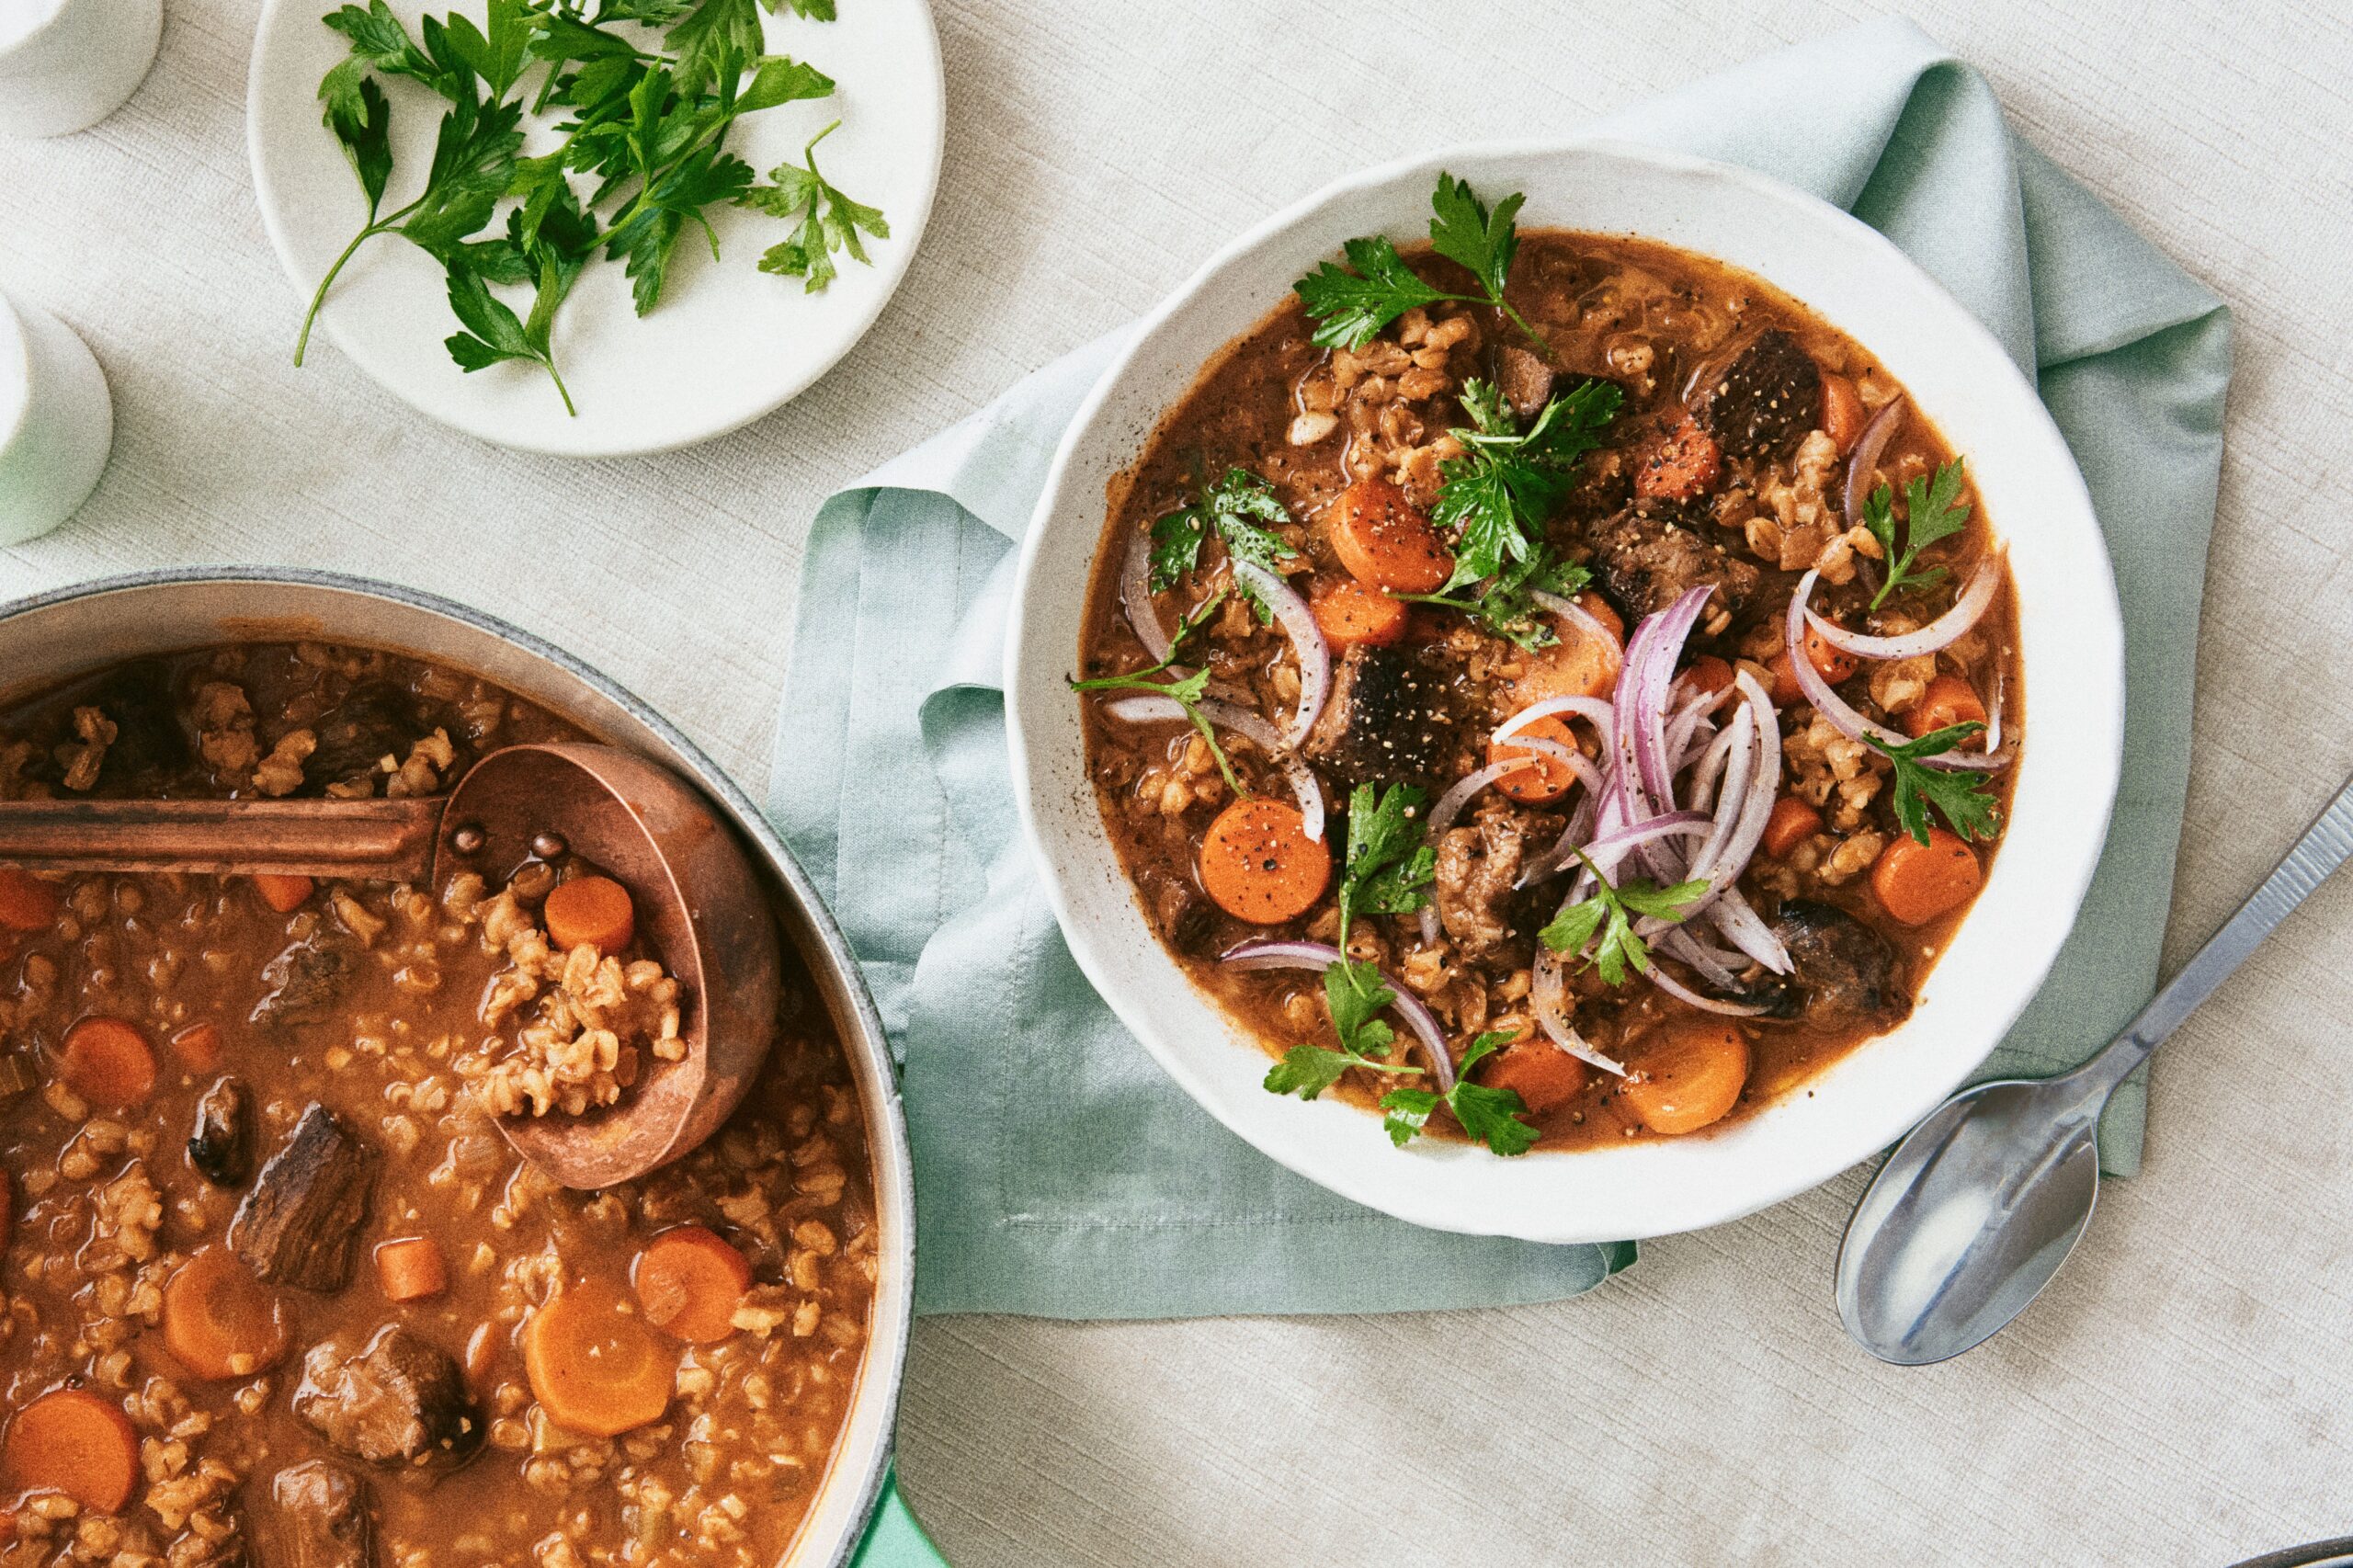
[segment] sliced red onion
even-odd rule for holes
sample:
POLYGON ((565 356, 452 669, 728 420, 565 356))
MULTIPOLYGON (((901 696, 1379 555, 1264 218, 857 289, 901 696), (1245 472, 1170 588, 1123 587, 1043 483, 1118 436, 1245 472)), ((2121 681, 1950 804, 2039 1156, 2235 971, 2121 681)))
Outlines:
POLYGON ((1690 808, 1701 811, 1711 811, 1715 797, 1714 791, 1726 766, 1731 749, 1745 729, 1741 721, 1736 715, 1734 720, 1714 736, 1690 770, 1687 790, 1690 808))
POLYGON ((1785 946, 1749 904, 1736 885, 1727 883, 1710 905, 1706 916, 1720 933, 1773 973, 1792 973, 1793 964, 1785 946))
POLYGON ((1585 718, 1595 725, 1606 738, 1614 721, 1612 703, 1602 699, 1575 696, 1565 696, 1543 699, 1520 710, 1494 732, 1492 740, 1499 742, 1545 718, 1560 716, 1585 718))
MULTIPOLYGON (((1327 944, 1301 941, 1261 940, 1242 943, 1222 954, 1220 961, 1242 971, 1300 967, 1320 972, 1346 960, 1340 949, 1327 944)), ((1433 1078, 1442 1091, 1452 1090, 1456 1078, 1443 1028, 1429 1008, 1405 986, 1382 971, 1381 980, 1395 995, 1391 1007, 1403 1017, 1429 1055, 1433 1078)))
POLYGON ((1637 825, 1615 828, 1600 835, 1582 846, 1586 856, 1606 871, 1614 868, 1627 853, 1637 847, 1668 838, 1696 836, 1706 833, 1710 825, 1709 816, 1697 811, 1678 811, 1654 817, 1637 825))
POLYGON ((1151 541, 1147 531, 1138 530, 1131 537, 1131 545, 1122 565, 1120 585, 1122 607, 1134 633, 1154 663, 1165 663, 1171 654, 1172 643, 1154 604, 1150 585, 1149 562, 1151 541))
POLYGON ((1506 745, 1557 761, 1568 768, 1578 780, 1597 790, 1603 782, 1600 769, 1578 749, 1540 737, 1520 734, 1499 743, 1506 745))
POLYGON ((1848 528, 1861 524, 1879 459, 1902 422, 1904 400, 1900 394, 1880 409, 1864 428, 1849 459, 1844 497, 1844 517, 1848 528))
MULTIPOLYGON (((1252 742, 1281 767, 1301 807, 1306 837, 1322 842, 1325 824, 1326 807, 1320 782, 1310 767, 1284 748, 1272 724, 1259 714, 1226 703, 1205 699, 1197 705, 1203 717, 1218 727, 1228 729, 1252 742)), ((1137 694, 1106 704, 1106 712, 1126 722, 1190 722, 1189 714, 1173 699, 1137 694)))
MULTIPOLYGON (((1720 955, 1721 951, 1701 941, 1687 927, 1678 926, 1660 934, 1653 943, 1654 947, 1683 961, 1711 983, 1726 990, 1736 990, 1739 983, 1737 976, 1720 955)), ((1736 961, 1745 961, 1740 954, 1727 955, 1736 961)))
POLYGON ((1271 608, 1277 620, 1293 644, 1301 680, 1301 696, 1285 734, 1285 746, 1294 750, 1304 744, 1324 707, 1331 687, 1333 668, 1328 644, 1308 604, 1280 575, 1256 562, 1236 558, 1231 563, 1234 577, 1271 608))
POLYGON ((1870 636, 1852 631, 1808 609, 1806 619, 1824 642, 1856 657, 1879 661, 1890 661, 1930 654, 1948 647, 1975 626, 1992 602, 2001 584, 1998 562, 1989 559, 1982 562, 1953 607, 1928 625, 1912 632, 1893 637, 1870 636))
MULTIPOLYGON (((1785 650, 1798 685, 1813 708, 1850 739, 1875 738, 1890 745, 1908 744, 1911 738, 1865 717, 1839 698, 1813 665, 1802 644, 1812 589, 1820 574, 1811 568, 1801 579, 1790 599, 1785 625, 1785 650)), ((1996 771, 2009 765, 2012 756, 1993 751, 1982 754, 1950 751, 1919 759, 1924 766, 1952 771, 1996 771)))
POLYGON ((2005 673, 1997 667, 1994 678, 1994 685, 1987 702, 1988 726, 1984 735, 1984 749, 1989 753, 1998 751, 2001 744, 2003 726, 2002 708, 2005 692, 2005 673))
POLYGON ((1540 944, 1534 972, 1530 1001, 1540 1028, 1555 1045, 1578 1059, 1618 1076, 1626 1076, 1626 1067, 1591 1046, 1575 1029, 1568 1018, 1559 955, 1540 944))
POLYGON ((1571 598, 1544 590, 1533 590, 1530 595, 1531 601, 1568 623, 1581 633, 1598 641, 1611 651, 1613 659, 1622 663, 1625 646, 1609 627, 1571 598))
POLYGON ((1711 1013, 1733 1017, 1756 1017, 1767 1011, 1765 1006, 1754 1004, 1737 1003, 1708 996, 1685 986, 1667 973, 1661 963, 1654 961, 1648 966, 1647 976, 1652 982, 1667 994, 1691 1006, 1711 1013))

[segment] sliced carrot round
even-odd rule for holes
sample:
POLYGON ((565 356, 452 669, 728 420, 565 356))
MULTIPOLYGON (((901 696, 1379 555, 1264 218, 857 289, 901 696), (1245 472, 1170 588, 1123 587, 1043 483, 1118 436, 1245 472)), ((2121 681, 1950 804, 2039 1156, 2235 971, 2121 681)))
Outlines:
POLYGON ((119 1405, 86 1390, 67 1388, 40 1396, 18 1413, 9 1426, 0 1459, 9 1486, 20 1491, 62 1493, 98 1516, 119 1514, 129 1503, 139 1477, 137 1432, 119 1405))
MULTIPOLYGON (((1805 631, 1803 645, 1811 664, 1825 682, 1835 687, 1851 677, 1858 667, 1857 658, 1827 642, 1810 623, 1805 631)), ((1790 706, 1804 700, 1803 692, 1790 664, 1787 650, 1775 654, 1769 665, 1774 679, 1769 695, 1777 706, 1790 706)))
POLYGON ((164 1292, 164 1335, 167 1348, 193 1375, 209 1379, 245 1378, 275 1363, 287 1351, 290 1332, 283 1301, 223 1244, 200 1247, 168 1278, 164 1292))
POLYGON ((1718 445, 1687 412, 1639 465, 1634 477, 1635 494, 1645 498, 1683 500, 1697 497, 1713 487, 1721 472, 1722 454, 1718 445))
POLYGON ((143 1103, 154 1090, 157 1070, 154 1053, 142 1030, 123 1019, 96 1016, 80 1021, 67 1032, 60 1056, 60 1074, 69 1088, 85 1098, 109 1108, 129 1108, 143 1103))
POLYGON ((1585 1063, 1547 1040, 1530 1040, 1512 1044, 1495 1055, 1484 1066, 1481 1077, 1487 1086, 1518 1092, 1530 1115, 1541 1115, 1563 1105, 1583 1091, 1589 1076, 1585 1063))
POLYGON ((380 1244, 373 1253, 381 1288, 387 1299, 400 1303, 440 1295, 447 1288, 447 1266, 438 1244, 433 1237, 422 1235, 394 1239, 380 1244))
POLYGON ((1844 455, 1850 451, 1867 424, 1867 415, 1855 383, 1842 375, 1825 373, 1821 377, 1822 390, 1821 428, 1832 438, 1839 454, 1844 455))
MULTIPOLYGON (((1985 723, 1988 713, 1971 683, 1959 675, 1947 673, 1935 676, 1917 702, 1904 715, 1903 723, 1907 733, 1917 738, 1950 725, 1966 722, 1985 723)), ((1983 748, 1982 732, 1962 742, 1964 747, 1983 748)))
POLYGON ((272 910, 281 914, 291 913, 308 902, 315 891, 315 882, 310 876, 258 873, 253 879, 258 893, 272 910))
POLYGON ((1824 820, 1819 810, 1795 795, 1783 795, 1775 801, 1761 838, 1760 846, 1770 858, 1784 859, 1800 845, 1823 829, 1824 820))
POLYGON ((1453 574, 1454 559, 1425 514, 1410 501, 1401 488, 1383 479, 1364 479, 1350 484, 1335 501, 1326 516, 1331 546, 1344 567, 1362 584, 1396 593, 1426 594, 1437 591, 1453 574))
POLYGON ((199 1072, 209 1072, 218 1067, 223 1054, 223 1038, 218 1025, 207 1022, 188 1027, 172 1035, 169 1040, 173 1051, 188 1067, 199 1072))
POLYGON ((648 1326, 631 1301, 607 1280, 591 1278, 568 1286, 528 1319, 521 1335, 528 1380, 538 1401, 559 1426, 597 1436, 615 1436, 658 1420, 670 1403, 678 1358, 648 1326))
POLYGON ((1260 925, 1279 924, 1302 915, 1320 899, 1328 882, 1332 862, 1327 841, 1308 838, 1302 815, 1294 806, 1263 797, 1236 801, 1220 813, 1204 835, 1199 856, 1199 882, 1213 901, 1233 916, 1260 925))
POLYGON ((1694 659, 1682 673, 1680 679, 1687 684, 1687 699, 1703 692, 1712 695, 1720 694, 1733 685, 1735 677, 1733 669, 1727 661, 1713 655, 1702 655, 1694 659))
POLYGON ((1525 672, 1512 683, 1512 696, 1524 705, 1561 696, 1608 697, 1612 692, 1622 666, 1623 620, 1609 605, 1589 590, 1576 595, 1574 602, 1596 619, 1613 640, 1606 642, 1572 624, 1561 623, 1559 640, 1529 655, 1525 672))
POLYGON ((1870 881, 1874 892, 1890 915, 1905 926, 1919 926, 1962 906, 1974 897, 1983 882, 1983 868, 1974 851, 1960 836, 1942 827, 1931 827, 1927 845, 1901 832, 1887 845, 1873 866, 1870 881))
POLYGON ((740 1251, 711 1231, 697 1224, 672 1228, 653 1239, 636 1257, 631 1280, 647 1323, 675 1337, 697 1344, 717 1343, 733 1334, 733 1314, 751 1282, 751 1268, 740 1251))
POLYGON ((1313 595, 1310 603, 1314 617, 1328 642, 1340 651, 1357 645, 1388 645, 1402 640, 1409 624, 1409 606, 1381 590, 1353 580, 1341 580, 1313 595))
POLYGON ((1748 1041, 1733 1025, 1719 1019, 1701 1019, 1670 1026, 1630 1063, 1636 1072, 1620 1085, 1620 1095, 1651 1131, 1665 1135, 1682 1135, 1713 1123, 1730 1111, 1737 1101, 1750 1068, 1748 1041))
POLYGON ((26 871, 16 868, 0 868, 0 929, 22 932, 43 930, 54 921, 63 905, 63 892, 57 884, 41 880, 26 871))
POLYGON ((583 945, 593 947, 602 955, 611 955, 627 947, 634 934, 634 911, 631 895, 617 881, 597 875, 566 881, 548 893, 542 911, 551 944, 566 951, 583 945))
POLYGON ((1486 760, 1492 764, 1517 757, 1537 757, 1537 766, 1519 768, 1496 779, 1494 787, 1514 800, 1527 804, 1552 801, 1567 792, 1576 779, 1569 763, 1516 743, 1523 736, 1577 750, 1576 739, 1566 722, 1558 715, 1548 715, 1524 726, 1512 736, 1490 743, 1486 760))

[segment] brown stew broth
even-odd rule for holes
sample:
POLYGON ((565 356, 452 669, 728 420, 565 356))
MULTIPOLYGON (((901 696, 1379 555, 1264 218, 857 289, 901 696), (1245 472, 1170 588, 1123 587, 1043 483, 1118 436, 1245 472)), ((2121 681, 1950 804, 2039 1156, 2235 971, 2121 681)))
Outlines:
MULTIPOLYGON (((1135 672, 1152 665, 1120 605, 1120 571, 1134 533, 1194 498, 1203 479, 1239 465, 1268 481, 1294 520, 1281 533, 1309 563, 1290 583, 1306 597, 1347 579, 1326 532, 1325 512, 1354 479, 1388 477, 1427 511, 1438 482, 1427 447, 1464 417, 1454 396, 1466 376, 1495 377, 1499 349, 1527 345, 1490 307, 1433 306, 1431 322, 1468 316, 1473 332, 1447 354, 1444 389, 1415 401, 1393 374, 1388 426, 1316 385, 1335 379, 1336 355, 1312 343, 1313 324, 1294 296, 1219 354, 1112 484, 1078 650, 1083 678, 1135 672), (1341 415, 1328 434, 1293 444, 1316 427, 1294 423, 1328 410, 1341 415)), ((1868 416, 1903 391, 1869 351, 1779 290, 1716 261, 1631 237, 1524 230, 1508 297, 1547 339, 1558 391, 1589 376, 1619 384, 1624 406, 1549 529, 1568 558, 1587 561, 1598 524, 1628 506, 1636 467, 1677 423, 1698 370, 1767 327, 1786 331, 1822 370, 1855 385, 1868 416)), ((1230 798, 1188 726, 1121 722, 1104 712, 1115 693, 1079 699, 1102 818, 1144 913, 1174 959, 1276 1056, 1293 1044, 1334 1040, 1318 979, 1307 971, 1233 971, 1215 955, 1254 937, 1332 941, 1337 922, 1332 888, 1305 916, 1276 927, 1237 921, 1203 895, 1196 867, 1202 832, 1230 798)), ((1913 927, 1895 924, 1875 900, 1868 872, 1832 864, 1843 844, 1896 833, 1885 760, 1871 753, 1859 766, 1881 778, 1875 796, 1786 864, 1759 854, 1740 886, 1765 914, 1794 898, 1849 914, 1888 943, 1892 995, 1869 1021, 1828 1028, 1798 1021, 1739 1020, 1752 1060, 1734 1119, 1800 1088, 1829 1064, 1904 1018, 1968 905, 1913 927)), ((1721 480, 1677 520, 1758 571, 1756 604, 1728 627, 1694 632, 1684 653, 1764 664, 1781 647, 1783 612, 1816 541, 1779 524, 1777 492, 1812 506, 1823 545, 1843 531, 1844 450, 1823 484, 1793 484, 1799 460, 1725 458, 1721 480)), ((1528 971, 1534 935, 1566 889, 1554 880, 1539 912, 1518 922, 1501 953, 1478 963, 1422 949, 1415 917, 1359 916, 1351 945, 1433 1003, 1458 1054, 1483 1027, 1531 1032, 1528 971)), ((1405 641, 1441 651, 1472 721, 1428 796, 1487 761, 1486 733, 1522 706, 1513 686, 1546 656, 1567 657, 1574 634, 1550 654, 1529 656, 1450 611, 1415 606, 1405 641)), ((1186 654, 1282 723, 1299 686, 1288 640, 1231 601, 1186 654)), ((1947 572, 1937 586, 1890 599, 1902 622, 1872 619, 1861 578, 1819 585, 1813 608, 1849 627, 1885 635, 1927 623, 1945 611, 1996 539, 1968 486, 1969 526, 1922 555, 1947 572)), ((1614 991, 1570 963, 1574 1022, 1586 1040, 1636 1069, 1662 1025, 1705 1017, 1636 976, 1614 991)), ((2014 737, 2025 709, 2007 568, 1993 608, 1933 668, 1964 675, 2014 737)), ((1575 1096, 1534 1119, 1549 1149, 1654 1135, 1597 1072, 1575 1096)), ((1877 467, 1897 489, 1955 457, 1927 417, 1911 408, 1877 467)), ((1165 629, 1231 579, 1213 535, 1193 575, 1154 597, 1165 629)), ((1785 792, 1820 756, 1803 699, 1781 706, 1785 792)), ((1291 800, 1283 773, 1254 745, 1227 735, 1233 764, 1252 794, 1291 800)), ((1472 292, 1470 278, 1424 247, 1405 247, 1407 260, 1438 287, 1472 292)), ((1837 686, 1847 702, 1887 722, 1901 717, 1874 700, 1872 663, 1837 686)), ((1347 789, 1324 774, 1336 888, 1347 789)), ((1335 1091, 1367 1106, 1399 1081, 1355 1071, 1335 1091)), ((2010 778, 2003 771, 1992 786, 2006 819, 2010 778)), ((1988 866, 1997 841, 1975 846, 1988 866)))
MULTIPOLYGON (((0 1049, 32 1082, 0 1106, 0 1163, 14 1189, 16 1229, 1 1264, 0 1410, 12 1422, 41 1394, 77 1386, 123 1408, 141 1440, 142 1474, 127 1507, 108 1517, 7 1475, 0 1492, 14 1533, 0 1563, 308 1563, 304 1519, 275 1500, 275 1477, 315 1460, 340 1464, 362 1489, 382 1568, 484 1568, 493 1563, 773 1564, 788 1551, 814 1499, 853 1402, 875 1286, 875 1217, 862 1115, 847 1060, 810 976, 789 949, 774 1055, 740 1111, 702 1150, 642 1181, 593 1195, 564 1190, 518 1159, 452 1066, 485 1032, 477 1012, 506 957, 486 947, 475 915, 484 891, 324 882, 300 907, 281 914, 244 878, 86 875, 51 880, 61 908, 43 929, 0 932, 0 1049), (200 1176, 187 1152, 199 1098, 225 1075, 250 1088, 254 1165, 267 1161, 308 1108, 323 1104, 380 1157, 347 1285, 326 1292, 270 1288, 290 1328, 284 1355, 243 1375, 199 1377, 165 1345, 162 1295, 191 1253, 221 1243, 251 1178, 225 1188, 200 1176), (707 1226, 744 1254, 753 1275, 733 1333, 715 1344, 659 1343, 676 1364, 674 1393, 659 1420, 612 1437, 565 1429, 535 1402, 518 1343, 520 1328, 555 1292, 597 1281, 630 1298, 633 1260, 650 1237, 686 1223, 707 1226), (313 1346, 354 1353, 388 1324, 403 1325, 460 1367, 478 1446, 458 1464, 371 1466, 343 1455, 291 1407, 313 1346), (75 1093, 57 1071, 68 1030, 97 1015, 130 1021, 153 1046, 158 1069, 151 1094, 117 1108, 75 1093), (257 1023, 279 954, 327 944, 351 960, 313 1007, 257 1023), (438 1244, 448 1288, 426 1300, 389 1301, 373 1256, 382 1242, 423 1235, 438 1244), (193 1062, 175 1040, 199 1025, 217 1029, 218 1061, 193 1062)), ((406 780, 443 790, 483 753, 509 743, 585 738, 563 720, 476 678, 392 654, 302 644, 222 647, 139 663, 0 711, 0 797, 65 793, 78 745, 74 710, 97 706, 117 725, 91 796, 250 793, 256 765, 300 728, 318 736, 295 794, 390 789, 417 740, 439 730, 450 755, 406 780), (256 722, 249 748, 222 725, 217 682, 242 689, 256 722)))

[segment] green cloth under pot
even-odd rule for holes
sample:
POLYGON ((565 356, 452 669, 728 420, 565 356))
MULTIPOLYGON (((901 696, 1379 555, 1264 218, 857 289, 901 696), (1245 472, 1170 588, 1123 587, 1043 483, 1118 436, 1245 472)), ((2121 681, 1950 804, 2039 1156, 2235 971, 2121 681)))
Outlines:
MULTIPOLYGON (((1423 1231, 1358 1208, 1279 1166, 1228 1132, 1176 1089, 1087 986, 1063 944, 1015 821, 1000 688, 1013 561, 1065 422, 1117 348, 1118 334, 1045 368, 971 417, 825 502, 812 532, 776 751, 771 811, 858 948, 900 1058, 917 1173, 919 1311, 1017 1312, 1072 1318, 1405 1310, 1556 1300, 1589 1289, 1634 1259, 1633 1246, 1549 1246, 1423 1231)), ((2038 383, 2084 471, 2109 542, 2127 623, 2128 708, 2123 779, 2109 843, 2080 921, 2046 984, 1983 1075, 2055 1072, 2102 1044, 2153 991, 2186 787, 2196 623, 2219 468, 2230 329, 2218 301, 2008 129, 1988 85, 1908 23, 1891 19, 1784 51, 1583 129, 1756 167, 1840 204, 1885 233, 1988 324, 2038 383)), ((2104 1168, 2120 1175, 2138 1168, 2145 1101, 2137 1082, 2118 1094, 2101 1131, 2104 1168)))

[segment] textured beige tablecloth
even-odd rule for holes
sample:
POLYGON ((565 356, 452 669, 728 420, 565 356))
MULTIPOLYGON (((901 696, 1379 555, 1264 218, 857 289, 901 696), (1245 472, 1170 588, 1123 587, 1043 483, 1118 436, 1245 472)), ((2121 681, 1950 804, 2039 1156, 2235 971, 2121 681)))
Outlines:
MULTIPOLYGON (((2325 889, 2179 1037, 2155 1083, 2145 1174, 2109 1189, 2086 1249, 2016 1329, 1952 1367, 1905 1372, 1876 1367, 1845 1341, 1828 1301, 1831 1261, 1857 1175, 1742 1223, 1647 1246, 1642 1267, 1587 1298, 1550 1307, 1407 1318, 1095 1325, 954 1318, 918 1326, 903 1438, 906 1488, 959 1568, 1070 1564, 2213 1562, 2353 1527, 2352 879, 2325 889)), ((1850 0, 1592 5, 1372 0, 1343 7, 1246 0, 938 0, 951 94, 949 154, 932 231, 900 297, 859 351, 790 409, 713 446, 652 460, 581 465, 508 454, 449 434, 393 403, 326 349, 298 373, 286 359, 298 306, 260 232, 241 142, 252 0, 171 0, 158 67, 124 112, 78 138, 0 145, 0 281, 51 306, 91 341, 115 388, 115 461, 82 517, 48 540, 0 553, 0 596, 166 562, 299 562, 397 578, 486 606, 578 651, 665 709, 758 793, 803 529, 822 496, 1052 356, 1143 310, 1240 225, 1358 165, 1450 141, 1543 131, 1870 11, 1850 0)), ((2198 748, 2168 952, 2177 960, 2224 916, 2353 765, 2353 566, 2347 551, 2353 417, 2353 21, 2338 4, 1951 4, 1914 13, 1991 76, 2020 127, 2233 303, 2241 354, 2200 661, 2198 748)))

